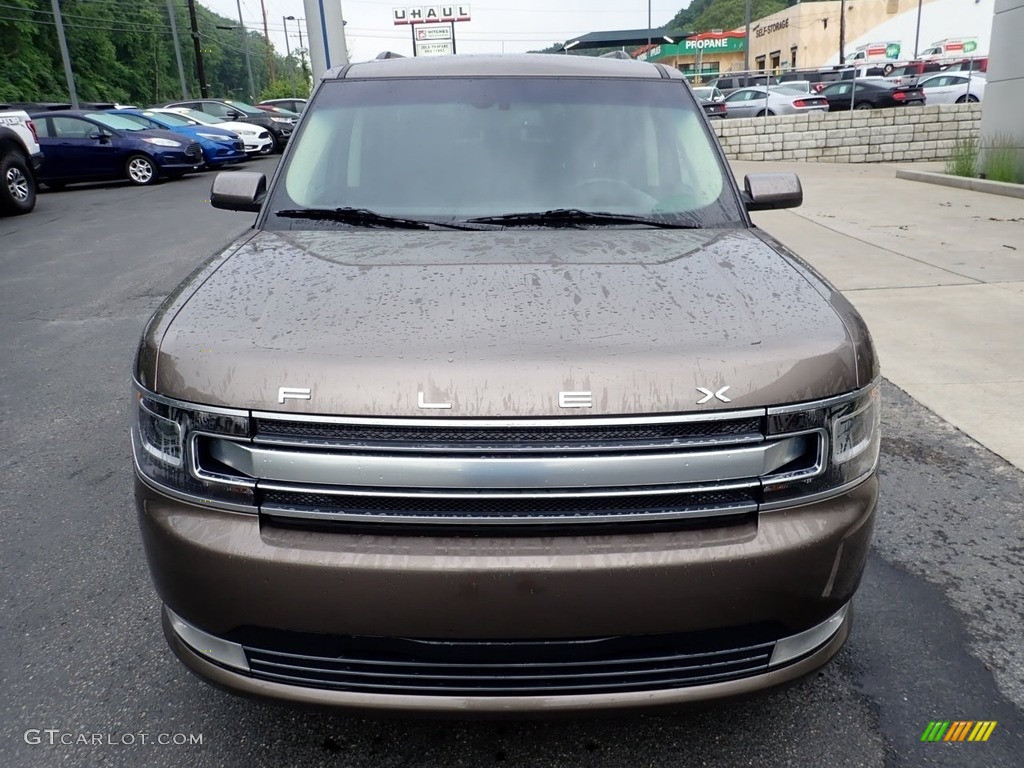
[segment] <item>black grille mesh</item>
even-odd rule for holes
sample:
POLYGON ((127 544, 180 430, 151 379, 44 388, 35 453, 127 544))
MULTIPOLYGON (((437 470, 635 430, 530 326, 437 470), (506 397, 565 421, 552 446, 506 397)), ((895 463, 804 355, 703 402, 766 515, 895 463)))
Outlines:
POLYGON ((338 691, 422 695, 555 695, 673 689, 752 676, 766 671, 777 634, 760 627, 726 632, 534 641, 454 641, 393 638, 312 636, 297 633, 263 632, 243 643, 253 678, 338 691))
POLYGON ((623 425, 527 427, 517 427, 513 423, 499 428, 488 428, 467 426, 443 427, 309 423, 262 419, 257 420, 256 439, 289 440, 335 443, 391 443, 511 446, 536 445, 545 449, 560 446, 631 442, 708 440, 738 438, 762 434, 761 417, 730 420, 623 425))
POLYGON ((184 154, 189 157, 194 159, 202 157, 202 153, 201 146, 197 143, 194 142, 187 145, 184 151, 184 154))
POLYGON ((756 503, 752 489, 729 489, 686 493, 682 492, 652 495, 516 498, 484 499, 468 494, 463 498, 438 498, 410 496, 383 497, 336 494, 321 494, 299 491, 263 490, 262 510, 273 515, 274 509, 344 513, 376 517, 390 515, 422 515, 427 522, 431 516, 460 517, 520 517, 535 518, 572 516, 577 517, 613 514, 633 514, 725 508, 756 503))

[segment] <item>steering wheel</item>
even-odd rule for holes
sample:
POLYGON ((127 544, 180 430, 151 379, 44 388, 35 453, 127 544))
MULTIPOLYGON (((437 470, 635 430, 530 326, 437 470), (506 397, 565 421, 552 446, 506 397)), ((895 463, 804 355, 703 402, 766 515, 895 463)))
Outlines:
POLYGON ((624 180, 606 177, 595 177, 576 181, 569 185, 569 190, 580 191, 592 190, 592 195, 595 199, 594 204, 620 204, 624 202, 639 205, 648 205, 653 206, 659 202, 656 198, 630 184, 624 180), (624 198, 622 193, 627 193, 629 197, 624 198), (600 194, 605 191, 605 195, 600 194), (607 199, 607 203, 602 202, 607 199))

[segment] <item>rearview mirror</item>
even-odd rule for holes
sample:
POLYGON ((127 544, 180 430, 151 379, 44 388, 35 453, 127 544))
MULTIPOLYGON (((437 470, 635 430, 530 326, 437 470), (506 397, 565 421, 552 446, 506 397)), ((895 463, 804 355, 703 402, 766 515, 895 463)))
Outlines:
POLYGON ((756 173, 745 176, 743 198, 747 211, 773 210, 798 207, 802 204, 803 196, 801 183, 798 176, 792 173, 756 173))
POLYGON ((214 208, 247 212, 258 212, 266 195, 267 181, 265 174, 254 172, 222 172, 215 175, 211 188, 211 204, 214 208))

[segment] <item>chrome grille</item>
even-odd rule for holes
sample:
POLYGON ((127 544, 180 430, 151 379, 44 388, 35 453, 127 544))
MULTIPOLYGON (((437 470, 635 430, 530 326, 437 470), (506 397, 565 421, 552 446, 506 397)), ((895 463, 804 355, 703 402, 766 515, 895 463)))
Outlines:
POLYGON ((396 526, 446 525, 448 531, 514 528, 533 535, 540 524, 559 531, 601 524, 699 522, 716 525, 743 520, 758 509, 763 480, 782 472, 816 472, 824 443, 813 433, 772 439, 765 437, 766 413, 762 410, 652 417, 507 420, 322 418, 253 412, 251 440, 199 436, 194 447, 198 470, 206 475, 255 480, 257 503, 267 524, 331 526, 378 524, 396 526))
POLYGON ((253 678, 331 690, 386 694, 511 696, 640 691, 679 688, 742 678, 766 672, 775 643, 775 633, 763 627, 720 632, 526 641, 464 641, 366 637, 336 637, 265 631, 242 643, 253 678))

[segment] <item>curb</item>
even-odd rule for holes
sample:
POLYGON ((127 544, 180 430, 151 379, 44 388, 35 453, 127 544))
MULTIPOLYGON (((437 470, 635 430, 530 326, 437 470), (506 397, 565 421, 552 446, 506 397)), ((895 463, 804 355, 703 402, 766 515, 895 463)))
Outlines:
POLYGON ((908 170, 896 170, 896 178, 980 192, 1024 199, 1024 185, 980 179, 947 175, 942 173, 908 170))

